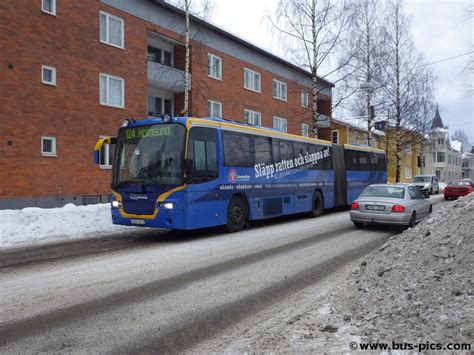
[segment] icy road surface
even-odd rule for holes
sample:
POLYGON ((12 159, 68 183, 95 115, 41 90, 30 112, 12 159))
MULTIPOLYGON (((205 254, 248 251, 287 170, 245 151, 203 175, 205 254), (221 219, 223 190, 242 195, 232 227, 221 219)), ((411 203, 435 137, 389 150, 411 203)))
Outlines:
MULTIPOLYGON (((224 235, 218 231, 203 231, 183 234, 163 231, 134 231, 127 236, 96 238, 27 250, 4 251, 0 253, 0 353, 51 352, 81 351, 90 353, 145 352, 175 352, 189 350, 222 351, 227 344, 237 339, 243 328, 250 329, 260 323, 259 316, 270 318, 272 310, 281 308, 288 300, 309 287, 327 287, 335 273, 347 267, 350 263, 380 246, 399 230, 382 227, 370 227, 361 231, 354 228, 347 211, 326 214, 316 220, 300 217, 264 222, 238 233, 224 235)), ((431 200, 438 201, 443 197, 438 195, 431 200)))

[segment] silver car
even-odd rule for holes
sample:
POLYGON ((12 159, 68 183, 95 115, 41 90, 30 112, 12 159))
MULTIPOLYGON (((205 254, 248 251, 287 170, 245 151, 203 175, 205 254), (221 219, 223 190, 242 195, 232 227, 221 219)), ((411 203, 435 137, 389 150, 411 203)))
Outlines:
POLYGON ((436 175, 416 175, 412 180, 412 184, 410 185, 414 186, 425 195, 431 194, 438 194, 439 192, 439 184, 436 175))
POLYGON ((352 204, 350 214, 350 218, 358 229, 363 227, 365 223, 371 223, 401 225, 412 227, 418 222, 432 212, 432 206, 427 196, 425 196, 413 186, 401 185, 379 184, 375 184, 367 186, 360 195, 352 204))

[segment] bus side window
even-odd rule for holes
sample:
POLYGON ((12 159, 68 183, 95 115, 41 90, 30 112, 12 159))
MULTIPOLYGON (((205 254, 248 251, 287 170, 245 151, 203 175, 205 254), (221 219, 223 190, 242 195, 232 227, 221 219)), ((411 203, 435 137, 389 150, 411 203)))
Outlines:
POLYGON ((378 160, 379 155, 376 153, 370 153, 370 163, 371 169, 372 171, 376 171, 379 170, 379 158, 378 160))
POLYGON ((292 160, 294 159, 294 155, 292 143, 291 141, 286 141, 280 140, 280 159, 283 160, 283 159, 288 160, 292 160))
POLYGON ((193 127, 189 133, 188 152, 187 157, 193 160, 193 164, 194 170, 190 177, 190 182, 199 183, 210 181, 218 177, 217 158, 216 130, 211 128, 197 127, 193 127))
POLYGON ((363 152, 359 151, 358 153, 359 159, 359 169, 362 171, 368 171, 370 170, 369 153, 367 152, 363 152))
POLYGON ((357 151, 351 150, 345 150, 345 159, 346 171, 356 171, 360 170, 359 167, 359 161, 357 151))
POLYGON ((253 154, 251 144, 252 139, 250 135, 238 133, 230 132, 223 132, 224 160, 224 165, 229 166, 252 167, 254 164, 253 154))
POLYGON ((273 162, 277 162, 281 161, 280 148, 279 140, 274 138, 271 138, 272 148, 272 156, 273 162))
POLYGON ((266 164, 272 163, 272 158, 271 143, 270 138, 266 137, 264 137, 252 136, 253 143, 254 147, 254 151, 255 157, 254 156, 255 164, 263 163, 266 164))

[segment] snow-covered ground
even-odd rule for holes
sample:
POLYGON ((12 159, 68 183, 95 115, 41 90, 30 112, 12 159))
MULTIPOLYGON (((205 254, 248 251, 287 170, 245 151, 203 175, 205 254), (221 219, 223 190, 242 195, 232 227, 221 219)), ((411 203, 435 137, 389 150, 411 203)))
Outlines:
POLYGON ((100 204, 84 206, 77 206, 72 204, 68 204, 61 208, 46 209, 33 207, 20 210, 0 210, 0 249, 7 248, 42 244, 50 242, 86 238, 96 235, 107 234, 125 230, 127 228, 134 228, 115 225, 112 224, 110 209, 110 204, 100 204))

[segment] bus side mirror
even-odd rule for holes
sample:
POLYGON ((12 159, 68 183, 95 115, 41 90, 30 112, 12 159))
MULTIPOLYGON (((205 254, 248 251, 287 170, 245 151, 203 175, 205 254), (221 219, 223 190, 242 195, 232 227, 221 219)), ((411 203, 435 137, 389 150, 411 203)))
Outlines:
MULTIPOLYGON (((103 137, 98 140, 94 148, 93 155, 93 160, 94 164, 98 165, 101 164, 101 151, 105 144, 106 145, 115 145, 116 143, 116 137, 103 137)), ((111 151, 109 147, 109 152, 111 151)))
POLYGON ((192 174, 194 171, 194 164, 193 159, 191 159, 187 158, 186 160, 185 158, 185 170, 187 174, 192 174))

